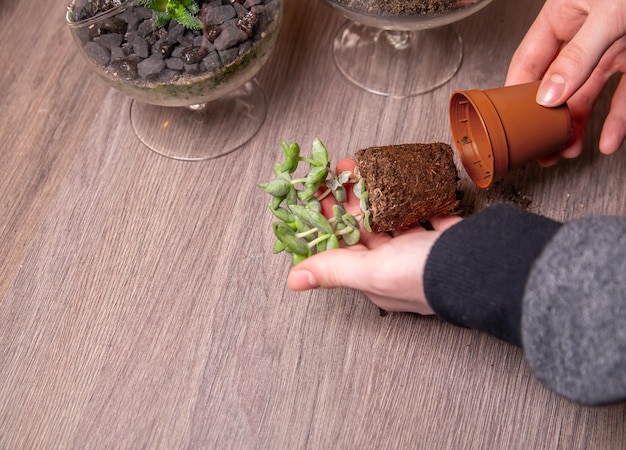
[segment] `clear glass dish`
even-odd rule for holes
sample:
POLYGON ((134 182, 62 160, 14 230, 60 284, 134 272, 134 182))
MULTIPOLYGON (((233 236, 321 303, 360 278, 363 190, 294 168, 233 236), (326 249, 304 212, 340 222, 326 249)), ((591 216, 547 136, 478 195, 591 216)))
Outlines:
POLYGON ((78 48, 91 69, 106 83, 133 99, 130 116, 132 125, 139 139, 156 152, 175 159, 188 160, 212 159, 231 152, 250 140, 262 125, 267 109, 263 90, 254 77, 272 54, 282 20, 283 0, 266 0, 251 2, 252 7, 228 1, 220 3, 212 2, 201 3, 202 29, 196 30, 184 27, 173 20, 161 27, 155 26, 157 17, 153 11, 140 5, 139 0, 73 0, 67 9, 66 21, 78 48), (93 9, 107 9, 94 14, 93 9))
POLYGON ((463 56, 463 46, 461 37, 450 25, 475 13, 490 4, 493 0, 323 0, 348 19, 336 34, 333 45, 334 60, 340 72, 353 83, 370 92, 381 95, 395 97, 407 97, 432 91, 449 81, 459 69, 463 56))

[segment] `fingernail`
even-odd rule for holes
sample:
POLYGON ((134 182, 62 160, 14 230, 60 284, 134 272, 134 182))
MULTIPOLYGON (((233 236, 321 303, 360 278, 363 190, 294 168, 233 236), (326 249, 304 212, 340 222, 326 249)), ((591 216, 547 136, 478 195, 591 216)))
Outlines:
POLYGON ((552 107, 560 105, 562 103, 561 98, 563 94, 565 86, 565 80, 563 76, 559 74, 554 74, 542 82, 537 93, 536 101, 541 105, 548 107, 552 107))
POLYGON ((299 270, 293 271, 290 275, 290 285, 294 285, 299 287, 302 289, 314 289, 319 287, 319 284, 315 278, 312 273, 307 270, 299 270))

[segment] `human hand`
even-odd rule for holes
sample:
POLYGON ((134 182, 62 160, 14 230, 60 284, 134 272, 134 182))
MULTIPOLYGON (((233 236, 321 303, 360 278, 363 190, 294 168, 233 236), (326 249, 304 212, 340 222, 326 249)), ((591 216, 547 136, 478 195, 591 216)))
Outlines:
MULTIPOLYGON (((548 107, 554 107, 567 102, 574 120, 573 137, 564 149, 541 160, 542 165, 547 166, 556 163, 560 156, 573 159, 582 153, 585 131, 595 101, 602 92, 609 78, 616 73, 623 73, 626 68, 626 0, 546 0, 543 7, 513 56, 506 79, 506 85, 518 84, 543 79, 536 98, 538 103, 548 107)), ((599 150, 605 154, 611 154, 620 148, 626 136, 626 80, 621 79, 615 92, 610 109, 604 123, 599 142, 599 150)))
MULTIPOLYGON (((455 216, 438 216, 429 220, 435 231, 418 228, 395 232, 393 237, 384 233, 368 233, 362 230, 360 243, 354 246, 321 252, 306 259, 293 267, 288 277, 287 284, 291 290, 300 291, 321 287, 326 288, 346 287, 360 290, 379 307, 387 311, 400 311, 424 314, 434 314, 426 300, 423 288, 423 272, 431 247, 444 230, 461 220, 455 216)), ((359 210, 359 202, 348 186, 347 201, 344 205, 347 212, 354 213, 359 210)), ((344 159, 337 164, 337 173, 354 169, 356 162, 351 159, 344 159)), ((322 203, 323 212, 330 217, 331 200, 328 196, 322 203)))

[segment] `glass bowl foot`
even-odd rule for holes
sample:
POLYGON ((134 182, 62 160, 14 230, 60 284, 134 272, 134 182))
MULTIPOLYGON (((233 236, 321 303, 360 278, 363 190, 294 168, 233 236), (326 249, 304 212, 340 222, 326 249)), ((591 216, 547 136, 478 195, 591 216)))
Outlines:
POLYGON ((348 20, 340 29, 335 37, 333 45, 333 54, 336 65, 342 74, 354 84, 374 94, 393 97, 408 97, 430 92, 452 79, 461 65, 463 54, 462 40, 459 34, 448 25, 411 31, 388 30, 362 25, 348 20))
POLYGON ((131 122, 136 135, 149 148, 160 155, 177 160, 192 161, 210 160, 223 156, 236 150, 248 142, 258 131, 265 120, 267 109, 264 91, 254 78, 239 88, 222 97, 207 103, 185 107, 170 107, 153 105, 134 100, 131 105, 131 122))

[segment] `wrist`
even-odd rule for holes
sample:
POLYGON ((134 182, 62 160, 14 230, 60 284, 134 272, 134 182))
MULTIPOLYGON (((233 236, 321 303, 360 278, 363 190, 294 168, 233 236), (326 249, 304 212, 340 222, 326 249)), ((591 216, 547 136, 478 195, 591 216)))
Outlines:
POLYGON ((511 205, 502 204, 492 206, 466 219, 444 232, 433 246, 427 259, 424 271, 424 290, 427 301, 436 314, 445 320, 463 327, 478 329, 517 345, 521 344, 520 332, 521 308, 526 280, 533 264, 545 245, 557 231, 561 224, 541 216, 525 212, 511 205))

